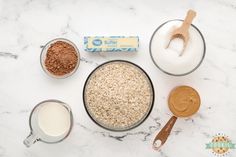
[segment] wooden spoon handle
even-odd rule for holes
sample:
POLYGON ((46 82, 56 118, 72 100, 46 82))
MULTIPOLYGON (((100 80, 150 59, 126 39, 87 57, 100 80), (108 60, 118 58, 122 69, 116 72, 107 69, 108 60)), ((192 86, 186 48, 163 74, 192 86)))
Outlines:
POLYGON ((196 12, 192 10, 189 10, 187 13, 187 14, 184 21, 183 22, 182 26, 181 26, 183 30, 188 30, 192 22, 196 15, 196 12))
POLYGON ((166 141, 175 123, 177 119, 178 118, 174 116, 173 115, 170 119, 158 134, 155 138, 153 142, 153 149, 158 150, 166 141))

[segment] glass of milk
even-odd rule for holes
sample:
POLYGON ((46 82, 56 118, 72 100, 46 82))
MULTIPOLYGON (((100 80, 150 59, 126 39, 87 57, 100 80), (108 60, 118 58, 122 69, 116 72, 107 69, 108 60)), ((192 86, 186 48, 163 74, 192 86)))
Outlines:
POLYGON ((47 143, 56 143, 61 141, 65 139, 69 134, 72 128, 73 124, 73 116, 71 110, 71 109, 68 105, 63 102, 56 100, 47 100, 42 102, 35 106, 30 115, 29 122, 30 127, 31 131, 29 136, 25 139, 23 143, 28 147, 29 147, 33 144, 38 141, 41 141, 47 143))
POLYGON ((205 41, 203 36, 197 27, 193 25, 190 26, 189 31, 189 40, 185 49, 182 55, 180 55, 182 50, 183 45, 183 41, 179 38, 172 40, 168 48, 166 48, 170 40, 172 31, 177 28, 181 26, 183 20, 171 20, 164 23, 157 28, 153 34, 149 45, 149 49, 151 57, 155 65, 162 71, 167 74, 175 76, 181 76, 186 75, 194 71, 199 67, 203 60, 205 55, 206 48, 205 41))

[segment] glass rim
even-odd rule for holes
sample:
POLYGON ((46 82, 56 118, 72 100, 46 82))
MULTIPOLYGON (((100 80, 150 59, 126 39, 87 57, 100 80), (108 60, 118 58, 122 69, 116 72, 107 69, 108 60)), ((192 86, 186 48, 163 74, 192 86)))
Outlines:
POLYGON ((174 20, 169 20, 161 24, 161 25, 156 28, 151 37, 151 39, 149 43, 149 53, 153 62, 157 68, 166 74, 173 76, 184 76, 189 74, 193 72, 197 69, 199 68, 203 61, 205 57, 206 53, 206 43, 204 38, 200 30, 193 24, 191 24, 192 27, 197 30, 200 35, 202 39, 203 45, 203 54, 200 61, 199 62, 193 69, 187 72, 180 74, 176 74, 168 72, 160 67, 156 62, 153 57, 151 48, 152 46, 152 42, 155 35, 158 30, 167 23, 169 22, 176 21, 184 21, 181 19, 172 19, 174 20))

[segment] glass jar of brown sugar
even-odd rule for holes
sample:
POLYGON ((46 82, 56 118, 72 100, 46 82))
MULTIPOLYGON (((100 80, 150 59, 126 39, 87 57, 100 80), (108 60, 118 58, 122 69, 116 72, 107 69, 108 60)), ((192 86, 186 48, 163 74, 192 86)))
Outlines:
POLYGON ((72 42, 66 39, 62 38, 58 38, 48 42, 44 47, 41 53, 40 61, 43 69, 49 76, 56 78, 65 78, 70 76, 75 73, 79 65, 80 60, 80 56, 79 51, 75 44, 72 42))

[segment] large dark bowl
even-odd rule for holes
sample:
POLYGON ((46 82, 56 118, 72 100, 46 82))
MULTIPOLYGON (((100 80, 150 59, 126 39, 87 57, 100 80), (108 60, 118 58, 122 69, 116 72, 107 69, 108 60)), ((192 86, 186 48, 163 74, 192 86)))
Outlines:
POLYGON ((140 67, 137 65, 131 62, 123 60, 113 60, 104 63, 95 68, 89 75, 84 85, 83 92, 83 100, 85 109, 87 113, 94 123, 95 123, 99 126, 110 131, 120 132, 123 131, 127 131, 137 127, 143 123, 147 118, 150 114, 153 108, 155 96, 155 94, 152 81, 151 80, 147 73, 140 67), (145 116, 139 122, 134 125, 127 128, 121 129, 110 128, 103 125, 96 121, 96 119, 92 116, 87 108, 86 102, 85 99, 85 92, 86 86, 90 78, 94 72, 102 66, 106 64, 110 63, 113 62, 125 62, 133 65, 140 69, 146 76, 149 82, 150 82, 150 86, 152 91, 152 101, 149 110, 145 116))

